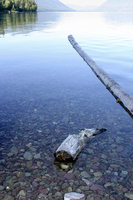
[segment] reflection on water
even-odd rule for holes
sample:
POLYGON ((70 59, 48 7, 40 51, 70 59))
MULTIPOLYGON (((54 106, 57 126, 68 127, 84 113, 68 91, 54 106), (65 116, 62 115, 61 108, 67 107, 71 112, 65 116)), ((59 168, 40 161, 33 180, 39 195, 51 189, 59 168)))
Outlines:
POLYGON ((107 12, 103 13, 102 14, 104 18, 105 18, 108 23, 111 22, 112 22, 113 26, 114 24, 114 22, 120 24, 118 25, 123 24, 125 23, 126 25, 128 23, 133 25, 133 19, 132 14, 130 11, 129 13, 119 12, 118 13, 116 12, 113 13, 107 12))
MULTIPOLYGON (((61 14, 57 12, 43 12, 38 13, 34 12, 36 13, 8 13, 0 14, 0 35, 3 35, 7 33, 12 33, 16 34, 20 33, 23 34, 28 33, 32 31, 36 31, 49 28, 51 27, 51 22, 55 22, 54 23, 60 20, 60 16, 61 14), (36 28, 37 25, 37 30, 36 28)), ((54 24, 52 24, 52 27, 54 27, 54 24)))
POLYGON ((3 13, 5 14, 0 14, 0 30, 1 30, 0 34, 3 35, 7 33, 15 32, 19 32, 20 33, 24 31, 25 30, 27 30, 27 32, 31 31, 34 27, 36 23, 37 19, 37 14, 35 13, 3 13))
POLYGON ((3 30, 8 34, 0 39, 1 64, 0 65, 0 199, 6 198, 9 199, 54 200, 63 200, 64 194, 72 191, 86 194, 86 200, 129 200, 133 195, 132 189, 133 187, 133 147, 132 143, 133 137, 133 125, 132 120, 128 114, 117 104, 112 96, 99 81, 85 63, 73 49, 67 40, 67 36, 71 33, 94 60, 118 81, 128 90, 132 92, 132 76, 133 72, 132 61, 132 30, 132 23, 126 23, 124 18, 122 23, 117 22, 119 26, 109 20, 105 20, 102 13, 38 13, 35 15, 32 13, 26 13, 12 16, 12 21, 9 14, 1 16, 3 30), (69 133, 73 134, 78 133, 83 128, 94 128, 107 128, 106 132, 98 136, 88 144, 81 153, 75 163, 65 163, 65 168, 54 159, 53 150, 67 137, 69 133), (128 31, 123 33, 123 28, 127 27, 128 31), (14 32, 22 34, 16 34, 12 35, 14 32), (23 34, 25 29, 27 34, 23 34))

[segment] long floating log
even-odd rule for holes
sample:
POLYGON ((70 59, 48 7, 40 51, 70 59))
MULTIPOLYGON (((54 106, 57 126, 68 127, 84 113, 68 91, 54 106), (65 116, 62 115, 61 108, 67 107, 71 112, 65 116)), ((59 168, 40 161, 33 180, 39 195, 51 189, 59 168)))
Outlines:
POLYGON ((90 141, 94 138, 101 133, 106 131, 107 130, 103 128, 97 129, 93 128, 91 129, 82 129, 80 133, 78 134, 69 135, 61 144, 57 149, 54 154, 55 158, 60 161, 66 161, 70 160, 74 161, 77 157, 78 155, 89 141, 90 141))
POLYGON ((117 103, 118 103, 127 111, 129 115, 133 118, 133 96, 132 96, 128 93, 114 80, 101 68, 86 54, 75 40, 73 36, 71 35, 69 35, 68 38, 69 41, 73 47, 79 54, 83 59, 89 66, 95 74, 100 81, 104 84, 109 91, 115 98, 117 103))

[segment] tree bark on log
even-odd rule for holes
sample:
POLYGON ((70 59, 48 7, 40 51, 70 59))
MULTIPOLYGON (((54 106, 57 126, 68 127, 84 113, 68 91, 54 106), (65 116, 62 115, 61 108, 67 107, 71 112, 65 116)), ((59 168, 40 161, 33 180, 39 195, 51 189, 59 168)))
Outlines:
POLYGON ((70 160, 74 161, 77 157, 78 155, 89 141, 90 141, 94 138, 101 133, 106 131, 107 130, 103 128, 97 129, 93 128, 91 129, 82 129, 80 133, 78 134, 69 135, 61 144, 57 149, 54 154, 55 158, 59 161, 66 161, 70 160))
POLYGON ((115 98, 117 103, 118 103, 127 111, 129 115, 133 118, 133 96, 132 96, 128 93, 114 80, 101 68, 86 54, 75 40, 73 36, 71 35, 69 35, 68 38, 69 41, 73 47, 79 54, 83 59, 89 66, 95 74, 100 81, 104 84, 109 91, 115 98))

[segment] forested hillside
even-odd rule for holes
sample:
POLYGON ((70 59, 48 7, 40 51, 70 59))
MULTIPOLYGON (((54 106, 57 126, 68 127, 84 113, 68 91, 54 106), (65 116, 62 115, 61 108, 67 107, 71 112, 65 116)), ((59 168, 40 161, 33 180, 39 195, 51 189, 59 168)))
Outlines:
POLYGON ((25 12, 29 12, 27 11, 33 12, 37 10, 37 3, 36 5, 35 0, 0 0, 0 11, 14 11, 25 12))

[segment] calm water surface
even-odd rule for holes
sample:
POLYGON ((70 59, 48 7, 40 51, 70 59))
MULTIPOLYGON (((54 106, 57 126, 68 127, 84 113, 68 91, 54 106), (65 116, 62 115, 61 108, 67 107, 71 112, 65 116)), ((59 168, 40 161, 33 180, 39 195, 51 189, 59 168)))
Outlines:
POLYGON ((112 96, 95 76, 91 70, 75 51, 67 40, 67 36, 72 34, 89 56, 112 77, 127 91, 133 95, 133 91, 132 87, 133 83, 133 22, 132 13, 68 13, 48 12, 46 13, 6 14, 0 15, 0 127, 0 175, 0 199, 3 199, 7 194, 15 198, 13 199, 21 199, 19 192, 24 189, 26 195, 25 199, 63 199, 64 194, 68 192, 75 191, 85 194, 87 200, 104 199, 132 199, 133 195, 133 164, 132 160, 133 156, 133 122, 131 118, 120 106, 112 96), (53 149, 57 146, 67 137, 69 133, 77 133, 83 128, 94 128, 107 128, 106 132, 98 136, 87 145, 75 163, 65 163, 70 167, 64 172, 59 163, 54 160, 53 149), (88 186, 81 178, 85 178, 93 182, 92 186, 88 186), (33 157, 28 160, 24 157, 26 151, 30 152, 33 157), (67 175, 70 173, 71 177, 67 175))

